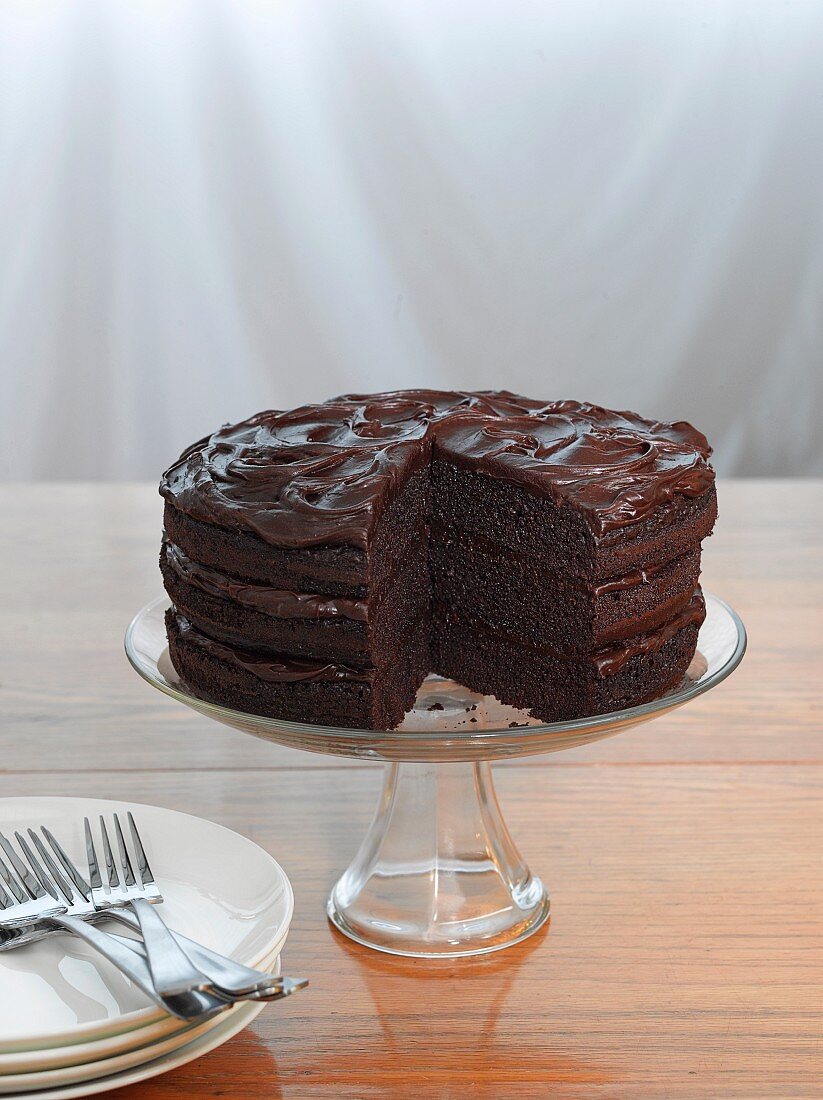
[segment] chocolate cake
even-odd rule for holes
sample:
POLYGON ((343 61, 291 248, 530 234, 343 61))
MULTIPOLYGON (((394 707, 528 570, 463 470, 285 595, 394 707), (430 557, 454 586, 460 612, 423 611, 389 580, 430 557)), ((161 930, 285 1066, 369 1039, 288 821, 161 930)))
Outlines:
POLYGON ((166 616, 171 661, 187 686, 204 699, 249 712, 290 720, 344 727, 390 729, 401 722, 425 676, 432 670, 551 722, 647 702, 680 681, 693 655, 705 608, 698 584, 701 542, 711 531, 717 514, 714 478, 706 439, 688 423, 660 423, 578 402, 540 402, 505 392, 470 393, 411 390, 377 395, 350 395, 284 412, 267 411, 192 444, 162 478, 165 509, 161 570, 172 605, 166 616))

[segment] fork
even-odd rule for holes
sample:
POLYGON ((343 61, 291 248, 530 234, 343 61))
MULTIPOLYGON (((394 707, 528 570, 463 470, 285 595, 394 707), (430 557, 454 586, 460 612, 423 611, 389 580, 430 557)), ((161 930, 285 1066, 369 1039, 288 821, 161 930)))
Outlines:
POLYGON ((163 901, 147 859, 131 812, 128 816, 140 882, 135 876, 118 814, 114 813, 114 824, 122 875, 122 883, 115 861, 104 817, 99 818, 109 890, 104 889, 89 819, 84 818, 85 836, 92 900, 95 911, 106 911, 129 906, 137 919, 145 946, 147 959, 156 991, 162 998, 195 991, 208 991, 211 985, 209 977, 195 965, 171 933, 153 906, 163 901))
MULTIPOLYGON (((286 995, 307 984, 306 980, 273 976, 263 971, 247 967, 205 947, 177 932, 170 933, 191 959, 207 976, 214 991, 220 995, 246 999, 268 999, 286 995)), ((39 828, 77 893, 89 902, 91 911, 94 899, 91 885, 84 878, 53 833, 44 825, 39 828)), ((133 914, 117 907, 108 907, 95 912, 117 921, 132 930, 139 930, 139 922, 133 914)), ((29 835, 55 878, 60 872, 37 834, 29 828, 29 835)), ((143 848, 140 844, 144 865, 149 866, 143 848)))
MULTIPOLYGON (((28 829, 28 834, 42 861, 48 870, 48 875, 19 833, 15 834, 30 864, 46 889, 50 890, 49 877, 68 904, 70 914, 79 916, 86 921, 100 919, 120 921, 133 931, 139 931, 138 921, 132 914, 119 910, 96 911, 93 906, 90 889, 57 840, 44 825, 40 828, 66 870, 65 875, 33 829, 28 829)), ((270 1001, 289 996, 308 985, 308 979, 272 975, 260 970, 253 970, 215 953, 176 933, 171 933, 187 947, 202 954, 205 968, 214 986, 211 992, 225 1003, 240 1000, 255 1000, 270 1001), (217 988, 214 975, 231 978, 235 971, 250 984, 248 979, 254 979, 255 987, 235 993, 223 987, 217 988)), ((140 940, 108 933, 108 937, 144 958, 146 953, 145 944, 140 940)), ((26 937, 37 938, 49 932, 36 931, 24 933, 26 937)), ((29 940, 21 938, 9 946, 17 946, 29 940)))
POLYGON ((156 992, 148 963, 129 946, 92 926, 84 918, 94 911, 92 904, 61 889, 65 902, 60 900, 56 888, 20 833, 16 832, 15 837, 31 869, 27 868, 9 840, 0 832, 0 845, 9 863, 0 856, 0 930, 16 941, 28 930, 44 923, 70 932, 86 942, 114 965, 163 1010, 187 1021, 207 1019, 228 1007, 226 1000, 213 994, 196 992, 163 997, 156 992))

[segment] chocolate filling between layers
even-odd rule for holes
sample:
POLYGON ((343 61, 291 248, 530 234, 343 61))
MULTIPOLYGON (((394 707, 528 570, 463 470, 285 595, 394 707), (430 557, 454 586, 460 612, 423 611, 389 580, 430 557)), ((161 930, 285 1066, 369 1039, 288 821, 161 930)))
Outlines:
POLYGON ((562 653, 549 646, 537 646, 528 640, 504 630, 493 628, 478 618, 450 608, 435 605, 435 621, 447 619, 454 623, 462 623, 467 638, 471 637, 474 631, 487 635, 503 638, 510 644, 528 652, 537 652, 558 661, 570 664, 591 665, 597 678, 606 678, 615 674, 632 658, 649 654, 662 647, 674 636, 689 625, 701 625, 705 618, 705 603, 702 592, 699 588, 692 596, 688 603, 669 620, 655 629, 622 639, 619 643, 610 644, 585 655, 562 653))
POLYGON ((259 679, 272 682, 325 681, 356 681, 372 683, 376 671, 372 668, 355 668, 333 662, 298 658, 290 655, 265 655, 249 651, 220 642, 200 632, 182 615, 173 613, 173 621, 181 640, 190 645, 195 645, 221 661, 238 666, 259 679))
POLYGON ((369 616, 369 605, 367 600, 272 588, 267 586, 245 582, 214 569, 194 562, 172 543, 165 539, 162 551, 165 562, 181 580, 217 598, 233 601, 273 617, 286 618, 290 617, 314 620, 342 618, 366 623, 369 616))

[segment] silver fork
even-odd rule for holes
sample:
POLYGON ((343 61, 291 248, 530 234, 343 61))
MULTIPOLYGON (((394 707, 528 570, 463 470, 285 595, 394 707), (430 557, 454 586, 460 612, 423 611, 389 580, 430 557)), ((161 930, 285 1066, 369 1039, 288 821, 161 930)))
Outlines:
POLYGON ((94 910, 90 903, 74 895, 67 883, 61 882, 60 889, 61 899, 55 886, 19 831, 15 836, 29 867, 22 860, 8 839, 0 832, 0 844, 9 864, 0 855, 0 928, 15 940, 39 925, 55 926, 70 932, 87 943, 107 959, 162 1009, 184 1020, 200 1020, 215 1015, 227 1006, 225 1000, 214 995, 196 992, 165 998, 160 996, 155 989, 148 964, 132 948, 92 926, 85 918, 94 910))
MULTIPOLYGON (((217 1011, 219 1005, 241 1000, 273 1001, 288 996, 309 985, 307 979, 270 975, 264 971, 252 970, 174 933, 188 950, 200 953, 207 972, 215 985, 213 998, 206 994, 191 994, 182 1003, 184 1008, 202 1006, 206 1012, 217 1011), (256 988, 236 993, 216 987, 215 978, 245 977, 256 980, 256 988)), ((80 917, 84 921, 115 920, 126 925, 130 930, 139 931, 139 923, 134 915, 121 910, 94 910, 90 887, 49 830, 41 825, 42 831, 63 867, 65 875, 36 832, 28 828, 29 838, 39 854, 40 863, 19 832, 15 834, 19 845, 40 882, 51 897, 55 897, 55 887, 66 903, 68 915, 80 917)), ((59 927, 48 928, 39 923, 5 929, 0 916, 0 952, 64 930, 59 927)), ((145 946, 142 941, 108 932, 106 938, 137 954, 141 960, 145 957, 145 946)), ((146 965, 146 980, 150 982, 150 973, 146 965)), ((164 1001, 161 1006, 168 1009, 168 1001, 164 1001)), ((173 998, 175 1005, 181 998, 173 998)))
POLYGON ((129 906, 138 920, 155 989, 163 997, 209 989, 211 983, 207 975, 195 965, 174 938, 153 906, 163 900, 145 855, 132 815, 128 814, 140 882, 136 879, 118 815, 114 813, 114 823, 122 875, 122 883, 115 861, 104 818, 99 818, 107 876, 108 890, 104 890, 89 820, 84 819, 90 885, 94 908, 99 911, 129 906))
MULTIPOLYGON (((206 974, 215 993, 235 998, 252 999, 274 999, 288 995, 308 985, 308 980, 274 976, 263 971, 247 967, 205 947, 177 932, 170 933, 197 966, 206 974)), ((52 832, 46 826, 40 826, 43 835, 78 893, 88 900, 92 909, 93 895, 92 886, 85 879, 52 832)), ((133 930, 139 930, 139 922, 133 914, 121 908, 107 907, 99 912, 133 930)), ((41 854, 48 862, 51 858, 37 835, 30 829, 29 834, 41 854)), ((144 864, 148 865, 141 843, 144 864)), ((54 870, 53 860, 49 865, 54 870)))

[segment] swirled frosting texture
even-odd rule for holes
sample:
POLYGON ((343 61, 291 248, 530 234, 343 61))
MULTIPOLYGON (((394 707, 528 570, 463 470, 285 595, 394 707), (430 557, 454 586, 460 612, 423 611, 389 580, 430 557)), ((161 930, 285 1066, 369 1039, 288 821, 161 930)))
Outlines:
POLYGON ((572 401, 541 402, 506 392, 469 392, 411 390, 371 395, 348 395, 287 412, 267 411, 234 425, 229 425, 192 445, 165 474, 159 490, 170 504, 196 520, 251 532, 270 544, 290 550, 321 545, 350 545, 367 550, 382 510, 408 475, 428 465, 433 447, 448 460, 488 476, 506 479, 559 504, 569 504, 584 514, 595 536, 642 521, 678 497, 699 497, 709 489, 715 477, 708 460, 711 451, 704 436, 687 423, 650 422, 631 412, 616 412, 572 401))

